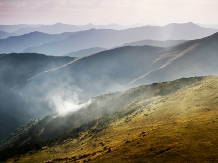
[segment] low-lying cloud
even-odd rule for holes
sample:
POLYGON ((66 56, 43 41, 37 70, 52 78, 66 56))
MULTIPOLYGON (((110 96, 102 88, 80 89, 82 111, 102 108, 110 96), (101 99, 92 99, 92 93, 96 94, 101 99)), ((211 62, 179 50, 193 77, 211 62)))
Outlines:
POLYGON ((59 94, 55 94, 53 95, 48 97, 49 101, 49 103, 50 107, 55 109, 55 110, 60 116, 64 116, 68 114, 69 113, 76 111, 91 104, 93 100, 91 99, 87 101, 81 103, 79 99, 78 94, 75 92, 74 92, 70 94, 61 93, 59 94))

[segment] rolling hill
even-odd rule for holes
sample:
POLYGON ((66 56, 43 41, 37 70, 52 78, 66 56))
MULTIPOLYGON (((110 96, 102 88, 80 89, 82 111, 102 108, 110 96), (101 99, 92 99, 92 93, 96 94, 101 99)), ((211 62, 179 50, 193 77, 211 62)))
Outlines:
POLYGON ((98 53, 102 51, 106 50, 108 49, 98 47, 94 47, 94 48, 85 49, 74 52, 69 53, 62 56, 78 57, 83 57, 97 53, 98 53))
POLYGON ((46 70, 49 70, 63 65, 74 60, 76 58, 64 56, 62 57, 47 56, 43 54, 29 53, 10 53, 12 54, 0 55, 0 85, 4 87, 6 91, 6 89, 10 89, 15 86, 27 81, 30 78, 46 70))
POLYGON ((6 162, 11 162, 15 161, 22 162, 112 162, 199 162, 217 161, 217 127, 218 123, 217 112, 217 93, 218 88, 216 75, 209 77, 204 77, 184 78, 169 82, 154 83, 150 85, 137 87, 126 91, 113 93, 93 98, 92 102, 75 112, 69 113, 65 116, 55 115, 51 115, 39 120, 33 120, 17 129, 16 132, 1 143, 1 147, 0 158, 6 162))
POLYGON ((0 53, 14 53, 12 52, 18 53, 22 52, 25 49, 29 47, 42 45, 46 43, 58 41, 62 40, 68 37, 69 36, 75 34, 73 33, 65 33, 58 35, 51 35, 43 33, 37 32, 33 32, 24 35, 18 36, 12 36, 5 39, 0 39, 0 53))
POLYGON ((169 40, 163 41, 147 40, 140 40, 142 41, 138 41, 129 43, 126 43, 122 46, 142 46, 146 45, 160 47, 166 47, 164 48, 174 46, 181 43, 188 41, 186 40, 169 40))
MULTIPOLYGON (((71 92, 76 92, 81 99, 86 99, 100 94, 118 90, 125 87, 125 84, 127 84, 132 80, 143 74, 152 70, 158 68, 163 64, 156 65, 152 64, 154 60, 158 58, 160 52, 163 48, 147 46, 140 47, 122 47, 104 51, 86 57, 80 58, 60 68, 45 72, 31 78, 28 82, 21 85, 14 90, 19 92, 28 91, 31 86, 33 94, 35 90, 39 90, 35 87, 43 88, 43 92, 49 92, 53 90, 56 92, 56 89, 61 90, 71 90, 71 92)), ((48 93, 42 93, 45 95, 48 93)))
POLYGON ((0 39, 4 39, 10 36, 10 33, 4 32, 5 31, 0 31, 0 39))
POLYGON ((217 44, 218 46, 218 33, 217 33, 205 38, 186 42, 173 47, 167 48, 161 53, 159 58, 153 62, 158 65, 158 62, 162 62, 167 59, 166 63, 157 69, 155 69, 148 73, 146 73, 142 76, 132 81, 131 83, 137 83, 136 85, 141 83, 156 82, 162 81, 173 80, 182 77, 186 77, 206 75, 216 75, 218 72, 218 66, 216 62, 218 51, 217 44))
POLYGON ((41 25, 32 25, 20 24, 18 25, 0 25, 0 31, 3 31, 8 33, 12 33, 22 28, 33 27, 37 27, 41 25))
POLYGON ((127 28, 128 27, 123 27, 117 24, 101 25, 94 25, 90 23, 91 24, 83 25, 73 25, 58 23, 51 25, 42 25, 34 27, 29 27, 21 28, 14 32, 13 34, 17 35, 21 35, 29 33, 36 31, 49 34, 60 34, 66 32, 75 32, 92 29, 92 28, 99 29, 115 29, 119 30, 127 28))
MULTIPOLYGON (((172 47, 166 48, 147 46, 121 47, 101 52, 85 57, 73 60, 61 65, 43 71, 39 73, 31 74, 27 81, 20 84, 15 88, 10 90, 9 95, 2 95, 1 97, 5 108, 13 108, 17 110, 17 113, 12 110, 11 115, 17 115, 25 113, 26 117, 28 118, 41 117, 59 110, 61 108, 68 106, 69 101, 77 105, 81 101, 86 100, 92 97, 111 92, 125 90, 129 88, 141 85, 177 79, 183 77, 210 75, 217 75, 218 69, 216 62, 217 58, 217 47, 218 37, 217 39, 217 33, 202 39, 189 41, 172 47), (4 99, 14 99, 12 102, 4 99)), ((15 86, 11 84, 11 89, 15 86)))
POLYGON ((166 40, 190 40, 202 38, 218 32, 218 30, 214 29, 204 28, 199 26, 192 23, 186 23, 184 24, 170 24, 162 27, 160 26, 146 26, 122 30, 102 29, 92 29, 84 31, 77 32, 77 33, 61 41, 54 42, 45 44, 37 47, 37 46, 26 49, 24 52, 32 52, 45 54, 50 55, 61 55, 85 49, 96 47, 100 47, 109 49, 114 47, 121 46, 126 43, 131 42, 148 39, 165 41, 166 40))
POLYGON ((0 62, 1 60, 1 69, 0 73, 1 79, 1 92, 5 92, 0 96, 2 121, 0 121, 1 128, 8 131, 7 134, 1 134, 2 138, 10 132, 10 131, 29 119, 34 118, 41 117, 54 112, 61 108, 63 108, 69 103, 66 101, 72 101, 77 104, 81 100, 103 93, 102 90, 108 91, 116 91, 125 78, 129 81, 128 76, 132 79, 136 78, 138 73, 134 74, 137 67, 145 69, 143 63, 147 58, 147 63, 156 58, 158 51, 163 48, 149 47, 140 48, 136 47, 124 47, 126 48, 115 49, 111 51, 104 51, 91 56, 80 59, 76 59, 68 57, 55 57, 36 54, 17 54, 1 55, 0 62), (133 53, 138 56, 135 60, 135 65, 131 63, 133 53), (64 106, 58 106, 58 101, 64 106), (133 77, 129 76, 128 73, 132 73, 133 77), (127 68, 132 71, 126 72, 127 68), (104 76, 99 76, 100 72, 104 76), (115 83, 109 87, 109 86, 113 82, 115 83), (10 118, 10 122, 6 120, 10 118), (21 117, 16 115, 22 115, 21 117))
POLYGON ((81 99, 86 99, 112 91, 121 90, 135 86, 163 81, 173 80, 184 77, 215 75, 218 73, 218 68, 216 61, 218 58, 217 52, 218 52, 217 46, 218 42, 218 33, 217 33, 205 38, 189 41, 167 48, 162 48, 147 46, 121 47, 101 52, 90 56, 84 57, 57 69, 49 71, 32 78, 29 82, 21 86, 19 89, 23 91, 26 90, 28 91, 29 87, 36 88, 36 84, 48 91, 58 87, 61 89, 70 89, 78 94, 81 99), (60 86, 60 83, 64 83, 64 87, 60 86), (50 81, 48 86, 46 81, 50 81), (75 87, 68 88, 70 85, 75 87))

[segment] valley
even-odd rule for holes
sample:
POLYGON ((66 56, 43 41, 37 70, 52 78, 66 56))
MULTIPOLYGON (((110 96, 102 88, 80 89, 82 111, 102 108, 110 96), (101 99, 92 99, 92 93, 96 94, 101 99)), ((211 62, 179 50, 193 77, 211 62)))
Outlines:
POLYGON ((191 22, 186 23, 172 23, 164 25, 144 25, 140 24, 126 25, 111 24, 105 25, 94 25, 90 23, 85 25, 74 25, 59 23, 48 25, 36 24, 0 25, 0 162, 10 163, 14 162, 23 163, 88 162, 92 163, 129 162, 137 163, 148 162, 167 162, 172 163, 197 162, 217 162, 218 118, 217 114, 218 98, 218 63, 218 29, 206 28, 191 22))

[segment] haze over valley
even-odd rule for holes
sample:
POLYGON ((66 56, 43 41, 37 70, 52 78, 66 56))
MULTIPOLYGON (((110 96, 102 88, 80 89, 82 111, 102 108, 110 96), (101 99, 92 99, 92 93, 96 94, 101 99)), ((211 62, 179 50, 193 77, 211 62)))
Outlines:
POLYGON ((214 15, 218 14, 216 7, 218 3, 214 0, 196 1, 156 1, 140 0, 136 2, 132 0, 116 1, 82 1, 69 0, 53 1, 49 0, 43 1, 37 0, 33 2, 20 0, 16 1, 0 1, 0 162, 18 162, 22 163, 37 162, 53 163, 60 162, 88 162, 92 163, 103 162, 137 162, 217 162, 218 122, 218 116, 217 112, 218 104, 217 84, 218 78, 218 35, 217 20, 214 15))

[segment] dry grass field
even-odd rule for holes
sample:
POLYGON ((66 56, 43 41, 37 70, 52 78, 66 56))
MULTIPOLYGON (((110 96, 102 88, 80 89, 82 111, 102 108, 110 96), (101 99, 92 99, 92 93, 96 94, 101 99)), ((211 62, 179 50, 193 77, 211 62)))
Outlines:
MULTIPOLYGON (((180 83, 185 86, 175 92, 146 98, 139 96, 138 99, 119 112, 115 112, 100 119, 99 124, 104 119, 110 118, 106 128, 100 131, 98 126, 94 126, 91 130, 81 133, 78 139, 66 139, 63 143, 48 147, 44 147, 38 151, 32 151, 24 155, 8 159, 6 162, 35 163, 40 162, 54 163, 59 162, 65 163, 70 162, 110 163, 120 162, 127 163, 129 162, 134 163, 155 163, 160 162, 179 163, 192 162, 196 163, 203 162, 218 162, 218 77, 210 76, 212 77, 204 77, 200 80, 195 80, 190 84, 186 84, 184 79, 180 79, 176 84, 180 83), (116 118, 119 113, 125 115, 120 118, 116 118)), ((173 82, 158 83, 157 86, 167 90, 173 82)), ((140 91, 140 86, 136 90, 140 91)))

